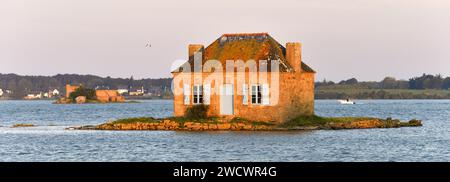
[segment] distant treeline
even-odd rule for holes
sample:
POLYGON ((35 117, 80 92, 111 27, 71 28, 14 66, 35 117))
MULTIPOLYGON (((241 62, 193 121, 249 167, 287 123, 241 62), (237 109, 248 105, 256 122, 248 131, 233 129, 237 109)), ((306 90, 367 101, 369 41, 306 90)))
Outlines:
MULTIPOLYGON (((317 99, 343 99, 347 98, 362 99, 450 99, 450 77, 444 77, 440 75, 435 75, 423 74, 422 76, 412 78, 408 80, 398 80, 392 77, 387 77, 378 82, 374 81, 367 81, 361 82, 354 78, 341 81, 337 83, 325 80, 315 83, 316 90, 315 94, 317 99)), ((46 92, 52 89, 57 89, 63 94, 65 84, 82 84, 88 88, 93 88, 100 87, 112 89, 125 88, 141 88, 142 86, 148 91, 155 93, 170 94, 170 92, 172 78, 142 79, 136 80, 132 77, 128 78, 121 78, 101 77, 93 75, 64 74, 60 74, 53 76, 23 76, 15 74, 0 74, 0 88, 4 92, 7 90, 13 91, 8 96, 15 99, 23 98, 26 94, 34 92, 46 92)))
POLYGON ((67 84, 82 84, 86 87, 91 88, 99 87, 112 89, 125 88, 141 88, 142 86, 147 90, 160 93, 170 91, 171 82, 171 78, 143 79, 136 80, 132 77, 128 78, 120 78, 102 77, 91 75, 65 74, 60 74, 53 76, 23 76, 15 74, 0 74, 0 87, 3 91, 8 90, 13 91, 8 97, 15 98, 23 98, 26 94, 34 92, 46 92, 50 89, 57 89, 62 93, 65 91, 64 86, 67 84))
POLYGON ((372 81, 359 82, 357 79, 353 78, 336 83, 329 81, 316 82, 315 87, 316 87, 315 96, 318 99, 344 99, 348 98, 359 99, 450 99, 450 77, 445 78, 440 75, 435 75, 423 74, 422 76, 410 78, 409 80, 398 80, 392 77, 387 77, 378 82, 372 81))
POLYGON ((423 76, 410 78, 409 80, 397 80, 393 77, 387 77, 379 82, 373 81, 363 82, 359 82, 356 78, 352 78, 347 80, 343 80, 337 83, 330 81, 325 80, 321 82, 316 82, 315 86, 318 87, 327 86, 340 85, 338 86, 346 85, 351 88, 356 88, 379 89, 443 89, 445 90, 450 88, 450 77, 445 78, 440 75, 435 75, 423 74, 423 76))

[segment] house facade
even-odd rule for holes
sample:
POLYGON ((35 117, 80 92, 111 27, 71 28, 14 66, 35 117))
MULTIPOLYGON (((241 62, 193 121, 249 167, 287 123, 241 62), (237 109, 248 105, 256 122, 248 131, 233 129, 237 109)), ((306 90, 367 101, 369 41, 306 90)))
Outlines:
POLYGON ((267 121, 281 122, 289 120, 302 115, 314 115, 314 80, 315 72, 301 60, 301 43, 286 43, 286 47, 280 44, 267 33, 253 33, 251 34, 224 34, 207 47, 197 44, 189 46, 188 60, 180 67, 172 71, 174 79, 174 116, 183 116, 188 108, 197 104, 203 104, 208 105, 208 116, 215 116, 229 118, 237 117, 249 119, 255 121, 267 121))

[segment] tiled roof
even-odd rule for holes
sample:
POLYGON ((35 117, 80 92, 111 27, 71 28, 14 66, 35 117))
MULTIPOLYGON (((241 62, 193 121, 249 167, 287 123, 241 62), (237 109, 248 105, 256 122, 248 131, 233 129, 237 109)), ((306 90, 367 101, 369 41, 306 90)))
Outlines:
MULTIPOLYGON (((203 56, 203 64, 208 60, 217 60, 221 62, 224 67, 227 60, 241 60, 243 61, 254 60, 258 66, 260 60, 268 60, 268 64, 270 65, 270 60, 280 60, 280 65, 279 70, 282 72, 287 72, 294 69, 290 66, 285 57, 286 52, 286 48, 280 44, 267 33, 239 33, 237 34, 224 34, 204 49, 203 56)), ((305 72, 309 72, 314 73, 314 71, 302 61, 301 69, 305 72)), ((192 71, 194 66, 193 61, 195 59, 191 55, 188 61, 186 62, 190 64, 192 71)), ((173 72, 179 72, 181 67, 173 72)))

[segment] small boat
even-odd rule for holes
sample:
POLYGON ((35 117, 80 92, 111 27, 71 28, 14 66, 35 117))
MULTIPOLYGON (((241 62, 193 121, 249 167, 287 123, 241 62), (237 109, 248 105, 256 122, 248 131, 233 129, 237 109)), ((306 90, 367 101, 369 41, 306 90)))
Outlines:
POLYGON ((339 104, 355 104, 355 102, 351 100, 347 99, 345 100, 337 100, 341 103, 339 104))

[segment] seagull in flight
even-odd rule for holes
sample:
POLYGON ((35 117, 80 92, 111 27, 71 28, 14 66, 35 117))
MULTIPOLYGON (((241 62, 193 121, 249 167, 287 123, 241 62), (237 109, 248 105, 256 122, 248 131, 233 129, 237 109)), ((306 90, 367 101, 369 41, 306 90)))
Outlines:
POLYGON ((151 47, 151 44, 149 43, 147 43, 145 47, 151 47))

